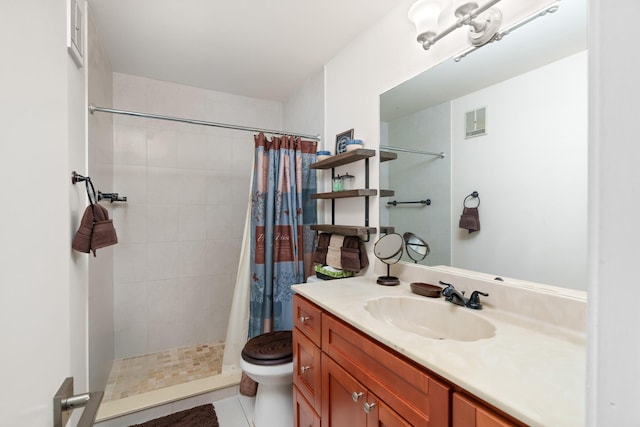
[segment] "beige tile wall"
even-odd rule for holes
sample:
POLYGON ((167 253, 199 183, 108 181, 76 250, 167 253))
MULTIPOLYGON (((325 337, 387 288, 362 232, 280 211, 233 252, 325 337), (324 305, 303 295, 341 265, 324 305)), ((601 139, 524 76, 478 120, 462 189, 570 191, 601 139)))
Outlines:
MULTIPOLYGON (((119 358, 201 343, 224 340, 235 279, 248 197, 253 155, 253 133, 118 115, 114 115, 114 190, 127 196, 128 203, 113 206, 112 212, 120 243, 114 247, 114 307, 115 357, 119 358)), ((279 130, 282 126, 282 106, 280 102, 255 99, 122 74, 114 73, 113 84, 114 108, 279 130)))

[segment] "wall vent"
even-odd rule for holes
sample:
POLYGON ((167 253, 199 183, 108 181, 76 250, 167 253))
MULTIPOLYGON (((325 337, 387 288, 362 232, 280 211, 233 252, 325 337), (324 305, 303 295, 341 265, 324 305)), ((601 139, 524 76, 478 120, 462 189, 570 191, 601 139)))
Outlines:
POLYGON ((486 134, 486 106, 478 109, 466 113, 466 117, 465 124, 466 122, 465 138, 469 138, 486 134))

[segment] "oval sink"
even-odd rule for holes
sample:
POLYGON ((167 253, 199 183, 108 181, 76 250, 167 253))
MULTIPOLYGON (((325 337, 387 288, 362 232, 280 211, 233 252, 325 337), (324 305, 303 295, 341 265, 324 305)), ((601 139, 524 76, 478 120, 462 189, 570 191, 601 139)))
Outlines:
POLYGON ((404 297, 382 297, 366 301, 365 309, 376 319, 408 332, 416 333, 424 337, 443 340, 472 341, 493 337, 495 333, 495 326, 490 322, 474 313, 469 309, 439 300, 402 296, 404 297))

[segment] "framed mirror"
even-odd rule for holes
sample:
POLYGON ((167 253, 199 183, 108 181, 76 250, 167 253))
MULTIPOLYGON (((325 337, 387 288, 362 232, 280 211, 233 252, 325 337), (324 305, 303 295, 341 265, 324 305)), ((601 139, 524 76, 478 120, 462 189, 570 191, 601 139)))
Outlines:
MULTIPOLYGON (((401 234, 409 232, 421 237, 430 247, 430 254, 421 263, 428 265, 447 265, 490 274, 498 277, 519 279, 586 291, 587 199, 587 77, 586 0, 563 0, 558 11, 533 21, 497 42, 484 46, 458 62, 449 60, 380 95, 381 151, 395 151, 398 159, 380 163, 380 188, 394 190, 396 201, 431 200, 431 204, 389 204, 382 198, 380 205, 380 225, 401 234), (483 204, 478 208, 481 231, 471 233, 458 227, 464 199, 476 190, 483 204), (424 153, 445 153, 443 157, 424 153)), ((414 262, 405 256, 403 262, 414 262)))

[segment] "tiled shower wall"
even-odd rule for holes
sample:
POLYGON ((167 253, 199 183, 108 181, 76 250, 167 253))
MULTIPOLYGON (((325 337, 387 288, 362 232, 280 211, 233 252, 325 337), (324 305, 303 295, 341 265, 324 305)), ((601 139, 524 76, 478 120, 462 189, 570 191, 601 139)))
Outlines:
MULTIPOLYGON (((447 153, 444 159, 431 156, 399 152, 397 160, 383 163, 381 169, 386 170, 380 175, 388 177, 388 188, 395 190, 395 199, 399 201, 415 201, 429 198, 432 202, 430 206, 410 205, 391 207, 381 203, 381 218, 388 218, 389 225, 395 225, 397 233, 411 232, 423 239, 430 245, 431 254, 421 263, 427 265, 449 265, 451 261, 451 158, 451 122, 450 103, 447 102, 398 118, 385 124, 382 128, 381 134, 383 138, 388 138, 387 145, 425 151, 447 153)), ((402 256, 404 261, 412 262, 406 253, 402 256)))
MULTIPOLYGON (((119 241, 114 250, 114 301, 115 357, 120 358, 183 346, 225 339, 239 256, 249 193, 253 154, 253 133, 119 115, 114 115, 114 191, 129 197, 126 204, 114 204, 112 210, 119 241)), ((114 108, 278 130, 282 125, 282 106, 280 102, 255 99, 122 74, 114 73, 113 84, 114 108)))

